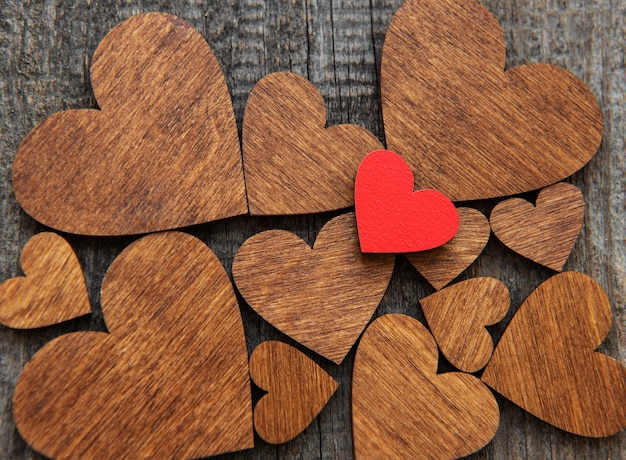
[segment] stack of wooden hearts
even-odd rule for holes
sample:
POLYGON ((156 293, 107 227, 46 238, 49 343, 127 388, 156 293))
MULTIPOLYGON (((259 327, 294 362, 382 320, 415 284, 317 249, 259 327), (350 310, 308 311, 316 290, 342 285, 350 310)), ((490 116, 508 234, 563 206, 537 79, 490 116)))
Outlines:
MULTIPOLYGON (((501 416, 493 390, 548 423, 578 435, 602 438, 626 427, 626 370, 618 361, 595 351, 608 333, 612 309, 601 287, 584 273, 562 272, 542 283, 518 308, 496 346, 486 328, 503 320, 510 307, 509 289, 495 278, 473 278, 447 286, 481 254, 492 232, 509 248, 560 273, 583 224, 584 198, 577 188, 561 181, 585 165, 597 151, 602 135, 602 116, 593 94, 580 81, 561 68, 540 63, 504 70, 505 49, 501 27, 477 1, 409 0, 397 11, 387 33, 381 64, 381 93, 387 150, 373 134, 355 125, 326 126, 326 108, 320 92, 304 78, 287 72, 268 75, 254 87, 246 105, 241 146, 228 89, 215 56, 200 34, 181 19, 157 12, 135 16, 112 29, 92 56, 91 81, 100 110, 71 110, 52 115, 36 126, 22 142, 13 165, 13 189, 23 209, 37 221, 59 231, 94 236, 149 234, 132 243, 112 263, 101 286, 101 307, 109 332, 75 332, 46 344, 25 367, 14 390, 13 411, 19 433, 35 450, 51 458, 197 458, 254 447, 254 432, 274 445, 294 439, 315 419, 339 386, 309 355, 281 341, 262 342, 248 358, 244 328, 235 291, 226 270, 210 248, 194 236, 173 230, 238 215, 286 215, 316 213, 355 207, 324 224, 312 247, 293 233, 275 229, 252 236, 238 249, 231 271, 238 292, 257 314, 305 348, 339 366, 357 343, 352 385, 352 423, 356 458, 457 458, 479 450, 495 436, 501 416), (371 321, 387 289, 397 256, 404 255, 437 291, 419 302, 427 325, 408 315, 388 314, 371 321), (488 219, 475 208, 454 206, 454 202, 503 197, 541 189, 534 205, 515 196, 497 204, 488 219), (458 371, 438 373, 439 350, 458 371), (253 408, 250 381, 266 392, 253 408)), ((91 312, 81 267, 69 243, 53 232, 35 235, 22 250, 23 276, 0 284, 0 323, 13 328, 35 328, 57 323, 91 312)))

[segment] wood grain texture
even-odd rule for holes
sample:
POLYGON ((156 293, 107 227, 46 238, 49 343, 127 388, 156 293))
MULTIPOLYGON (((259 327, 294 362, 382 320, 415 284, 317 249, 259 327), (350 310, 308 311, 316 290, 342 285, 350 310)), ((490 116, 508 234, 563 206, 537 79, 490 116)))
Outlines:
POLYGON ((611 325, 611 307, 604 291, 593 279, 581 273, 566 272, 554 276, 543 283, 525 300, 511 321, 498 344, 493 356, 482 376, 483 381, 503 395, 541 419, 562 429, 578 435, 598 437, 612 435, 626 427, 626 368, 617 361, 603 354, 594 351, 603 341, 611 325))
POLYGON ((91 306, 81 266, 71 246, 59 235, 49 232, 43 232, 32 237, 25 246, 21 254, 21 265, 25 276, 9 279, 0 284, 0 324, 19 329, 36 328, 55 324, 91 313, 91 306))
POLYGON ((361 163, 357 172, 355 187, 355 210, 361 251, 365 253, 402 253, 429 250, 440 246, 450 241, 455 235, 459 226, 459 215, 454 205, 447 197, 437 190, 414 190, 413 174, 404 159, 395 153, 387 150, 377 150, 367 155, 361 163))
POLYGON ((243 124, 243 154, 247 193, 251 215, 281 215, 315 213, 345 208, 354 205, 354 185, 357 169, 362 159, 369 153, 383 147, 379 140, 368 130, 352 124, 342 124, 326 128, 327 118, 325 101, 318 89, 305 78, 292 73, 280 72, 267 75, 255 85, 247 101, 243 124))
POLYGON ((503 319, 510 306, 510 296, 507 287, 496 278, 474 278, 454 284, 419 301, 432 333, 441 351, 451 364, 460 370, 472 373, 481 369, 488 363, 493 351, 493 340, 485 327, 495 324, 503 319))
POLYGON ((602 114, 592 92, 572 74, 557 66, 536 63, 505 70, 505 44, 502 30, 497 21, 477 0, 407 0, 396 13, 385 38, 381 67, 381 94, 387 147, 404 156, 413 169, 418 188, 435 188, 456 201, 498 197, 537 189, 568 177, 587 163, 598 149, 603 133, 602 114))
MULTIPOLYGON (((101 0, 97 2, 68 2, 3 0, 0 9, 0 189, 0 276, 2 280, 20 275, 19 254, 31 235, 46 230, 21 211, 11 189, 11 163, 20 143, 34 125, 46 116, 62 110, 97 107, 89 80, 90 57, 107 32, 129 16, 155 10, 177 15, 192 24, 208 41, 223 69, 232 97, 238 124, 242 123, 245 103, 252 88, 264 75, 283 70, 306 76, 325 96, 328 124, 354 123, 366 128, 384 140, 378 88, 378 76, 384 35, 402 0, 333 0, 329 1, 227 0, 204 2, 185 0, 101 0)), ((610 298, 615 320, 600 350, 626 364, 625 283, 626 257, 623 247, 625 222, 623 144, 626 115, 623 48, 623 20, 626 4, 616 0, 483 0, 483 4, 501 23, 507 48, 506 67, 537 62, 549 62, 566 68, 587 84, 599 100, 604 115, 605 131, 601 149, 585 167, 568 180, 582 190, 587 207, 582 231, 565 268, 586 273, 599 282, 610 298)), ((81 330, 105 331, 99 296, 101 282, 109 264, 133 238, 89 238, 66 235, 83 266, 94 313, 53 327, 27 331, 0 328, 0 457, 36 460, 43 459, 22 440, 13 423, 11 400, 16 379, 24 366, 40 347, 58 335, 81 330)), ((490 444, 469 459, 583 458, 593 460, 626 458, 626 430, 608 438, 589 438, 572 435, 543 422, 498 395, 501 414, 499 431, 490 444)), ((316 361, 341 384, 326 407, 304 433, 284 445, 270 445, 257 437, 255 449, 224 455, 219 460, 353 459, 349 392, 355 346, 340 366, 320 358, 316 361)), ((312 245, 321 227, 337 213, 307 216, 265 217, 236 217, 187 229, 210 246, 230 273, 233 257, 243 241, 258 232, 279 228, 291 231, 312 245)), ((511 290, 512 308, 503 322, 489 328, 496 342, 516 309, 535 287, 555 272, 508 251, 493 237, 476 261, 457 280, 486 275, 502 280, 511 290)), ((434 291, 403 257, 398 258, 391 283, 375 314, 406 313, 424 319, 417 302, 434 291)), ((289 340, 241 302, 249 353, 264 340, 289 340)), ((470 203, 487 216, 495 202, 470 203)))
POLYGON ((253 382, 268 393, 259 400, 254 409, 254 428, 261 438, 270 443, 277 444, 288 442, 304 431, 324 407, 338 387, 338 383, 310 358, 290 345, 277 341, 266 341, 257 346, 250 356, 250 374, 253 382))
POLYGON ((559 183, 541 190, 534 206, 522 198, 512 198, 504 201, 495 206, 490 215, 490 222, 494 233, 501 242, 514 251, 527 258, 557 271, 562 270, 579 235, 583 222, 585 210, 585 202, 582 194, 576 186, 566 183, 559 183))
POLYGON ((475 377, 464 373, 452 372, 437 374, 438 351, 435 341, 426 328, 417 320, 408 316, 395 314, 379 317, 367 328, 358 346, 354 365, 352 389, 353 407, 353 431, 356 459, 451 459, 467 455, 480 449, 494 437, 499 423, 499 410, 494 395, 475 377))
POLYGON ((206 245, 191 235, 175 232, 167 232, 144 237, 130 246, 113 262, 104 279, 102 290, 102 308, 110 333, 94 332, 79 332, 59 337, 42 348, 26 366, 17 383, 13 399, 14 417, 20 433, 34 449, 51 458, 195 458, 253 447, 251 394, 244 332, 238 305, 230 280, 218 259, 206 245))
POLYGON ((426 251, 405 254, 408 260, 427 281, 437 290, 443 288, 474 262, 484 249, 489 239, 491 232, 489 222, 481 212, 475 209, 462 207, 457 209, 459 217, 459 227, 455 236, 447 243, 437 248, 426 251))
POLYGON ((238 251, 233 264, 233 275, 237 288, 249 305, 269 323, 303 345, 337 364, 341 363, 371 318, 386 290, 394 267, 394 256, 384 255, 369 255, 360 253, 354 213, 348 213, 332 219, 321 229, 312 248, 298 236, 282 230, 267 231, 256 235, 247 240, 238 251))
POLYGON ((153 13, 136 16, 115 27, 102 41, 93 56, 90 75, 94 93, 101 110, 70 110, 51 115, 35 127, 24 139, 13 162, 13 188, 18 200, 26 212, 45 225, 67 232, 90 235, 113 235, 136 234, 182 227, 246 213, 247 207, 239 141, 229 93, 218 62, 204 39, 189 23, 170 15, 153 13))

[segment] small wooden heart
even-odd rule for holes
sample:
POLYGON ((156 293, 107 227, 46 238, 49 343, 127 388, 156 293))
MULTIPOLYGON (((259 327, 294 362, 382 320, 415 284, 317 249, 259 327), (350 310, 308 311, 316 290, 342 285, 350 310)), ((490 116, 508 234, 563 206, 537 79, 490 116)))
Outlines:
POLYGON ((367 253, 402 253, 428 250, 443 245, 453 238, 459 228, 459 216, 455 207, 447 197, 436 190, 419 190, 414 192, 414 181, 411 169, 401 157, 393 152, 379 149, 367 155, 358 168, 355 187, 355 205, 361 251, 367 253))
POLYGON ((573 185, 566 183, 559 183, 540 191, 536 201, 536 206, 520 198, 512 198, 499 203, 492 211, 490 218, 491 226, 497 238, 510 249, 531 260, 557 271, 561 271, 571 252, 583 224, 585 205, 584 199, 579 189, 573 185))
POLYGON ((108 270, 102 285, 102 310, 110 333, 94 332, 78 332, 59 337, 43 347, 25 367, 17 382, 13 398, 14 419, 20 434, 37 451, 50 458, 102 459, 108 458, 197 458, 253 447, 252 407, 245 336, 237 299, 228 275, 215 255, 204 243, 192 236, 175 231, 149 235, 133 243, 119 255, 108 270))
POLYGON ((437 290, 441 289, 454 279, 475 261, 477 257, 481 254, 489 239, 490 233, 490 228, 488 220, 481 212, 471 208, 458 208, 459 222, 459 229, 455 236, 447 243, 442 246, 426 251, 405 254, 408 260, 429 283, 437 290))
POLYGON ((319 366, 304 354, 293 347, 279 341, 266 341, 257 346, 250 357, 250 375, 255 385, 268 392, 258 402, 254 410, 254 421, 255 429, 261 438, 270 443, 275 444, 285 443, 303 432, 321 411, 338 387, 338 383, 319 366))
POLYGON ((597 282, 582 273, 566 272, 554 276, 540 285, 522 304, 502 336, 481 379, 496 391, 539 418, 566 431, 583 436, 598 437, 613 435, 626 427, 626 369, 617 361, 601 353, 595 351, 609 331, 611 320, 611 309, 607 296, 597 282))
POLYGON ((602 113, 591 91, 574 75, 556 66, 536 63, 505 69, 505 45, 503 32, 496 19, 476 0, 407 0, 396 12, 385 36, 381 65, 381 94, 383 118, 387 147, 403 156, 415 174, 415 181, 420 187, 439 190, 454 201, 472 200, 510 195, 541 188, 570 176, 589 161, 599 147, 603 132, 602 113))
POLYGON ((238 133, 229 92, 218 62, 206 41, 190 24, 173 16, 160 13, 149 13, 134 16, 111 30, 96 49, 91 65, 91 82, 100 110, 69 110, 52 115, 40 123, 26 136, 18 150, 13 165, 13 187, 18 200, 26 212, 41 223, 59 230, 86 235, 112 235, 135 234, 182 227, 246 213, 247 205, 238 133))
POLYGON ((434 339, 419 321, 404 315, 394 314, 381 316, 371 324, 365 332, 358 346, 354 366, 352 388, 352 414, 355 457, 359 459, 406 459, 427 458, 450 459, 468 455, 486 445, 495 435, 499 422, 499 409, 493 394, 474 376, 456 372, 437 374, 438 351, 434 339))
POLYGON ((71 246, 59 235, 49 232, 34 235, 25 246, 21 254, 21 266, 26 276, 9 279, 0 285, 0 324, 13 328, 21 329, 34 328, 52 325, 90 313, 91 306, 81 266, 71 246))
POLYGON ((360 162, 369 152, 382 148, 380 141, 371 133, 362 127, 344 124, 326 128, 326 110, 324 100, 317 88, 304 78, 294 74, 281 72, 268 75, 259 81, 250 94, 246 106, 243 125, 243 153, 246 184, 251 215, 278 215, 314 213, 344 208, 353 205, 355 176, 360 162))
POLYGON ((483 368, 489 360, 493 351, 493 341, 485 326, 496 324, 506 315, 510 304, 509 289, 501 282, 493 278, 474 278, 454 284, 419 301, 431 331, 445 357, 458 369, 467 372, 475 372, 483 368))
POLYGON ((239 249, 233 263, 233 276, 238 289, 244 298, 255 311, 275 327, 303 345, 334 362, 340 364, 374 313, 387 287, 393 270, 395 257, 387 255, 368 255, 360 253, 354 214, 348 213, 331 219, 321 230, 312 248, 294 234, 280 230, 266 231, 251 237, 239 249))

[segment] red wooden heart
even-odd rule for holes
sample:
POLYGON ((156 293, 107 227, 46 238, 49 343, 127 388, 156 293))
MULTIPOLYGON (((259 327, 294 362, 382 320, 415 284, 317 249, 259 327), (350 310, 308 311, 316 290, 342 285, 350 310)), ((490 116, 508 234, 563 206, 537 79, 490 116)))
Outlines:
POLYGON ((414 183, 413 175, 409 166, 398 154, 385 150, 378 150, 367 155, 361 164, 357 173, 355 189, 355 202, 357 223, 361 250, 367 253, 399 253, 423 251, 443 245, 453 238, 459 228, 459 217, 456 208, 446 196, 435 190, 423 190, 413 191, 414 183))

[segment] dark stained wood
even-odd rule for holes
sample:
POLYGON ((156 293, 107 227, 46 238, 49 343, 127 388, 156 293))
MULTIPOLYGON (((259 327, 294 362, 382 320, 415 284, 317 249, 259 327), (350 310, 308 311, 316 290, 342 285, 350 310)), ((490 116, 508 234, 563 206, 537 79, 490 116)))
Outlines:
POLYGON ((61 459, 144 458, 195 458, 246 449, 253 447, 252 402, 243 324, 232 284, 217 257, 203 242, 190 235, 178 232, 166 232, 146 236, 127 248, 113 263, 105 276, 102 289, 102 307, 109 333, 86 331, 61 336, 41 349, 26 366, 16 385, 13 401, 15 421, 20 433, 32 447, 48 457, 61 459))
POLYGON ((610 327, 612 316, 609 301, 602 289, 593 279, 581 273, 565 272, 554 276, 543 283, 524 301, 508 326, 482 376, 482 380, 498 392, 538 417, 564 430, 583 436, 601 437, 613 435, 626 427, 626 368, 614 359, 594 351, 602 342, 610 327))
POLYGON ((495 235, 505 245, 523 256, 557 271, 561 271, 576 241, 583 223, 585 207, 584 199, 579 189, 571 184, 565 183, 559 183, 541 190, 534 206, 526 200, 518 198, 509 199, 499 203, 492 211, 490 217, 490 224, 495 235))
POLYGON ((243 123, 242 142, 247 195, 251 215, 283 215, 312 213, 342 209, 354 205, 354 187, 357 170, 362 159, 371 152, 382 148, 382 144, 373 134, 361 127, 347 124, 337 125, 326 128, 327 117, 324 99, 315 86, 304 77, 291 73, 280 72, 268 75, 256 84, 247 101, 243 123))
POLYGON ((245 300, 261 317, 296 341, 337 364, 341 363, 372 317, 386 290, 393 271, 395 255, 364 254, 360 253, 354 212, 334 217, 321 229, 312 248, 297 235, 281 230, 267 231, 253 236, 244 243, 238 251, 233 262, 233 275, 237 288, 245 300))
POLYGON ((267 392, 257 403, 254 409, 254 428, 262 439, 273 444, 280 444, 290 441, 306 429, 324 407, 338 387, 338 383, 318 365, 306 355, 290 345, 277 341, 267 341, 260 344, 251 354, 249 364, 252 381, 260 388, 267 392))
POLYGON ((452 459, 468 455, 480 449, 495 436, 499 421, 499 410, 495 397, 479 379, 462 371, 437 374, 438 350, 434 339, 422 323, 409 316, 392 314, 379 317, 366 329, 357 349, 353 372, 352 395, 353 430, 356 459, 452 459))
POLYGON ((13 190, 24 210, 41 223, 66 232, 90 235, 129 235, 182 227, 247 213, 247 207, 240 149, 231 99, 218 62, 204 39, 191 25, 171 15, 150 13, 136 16, 115 27, 104 39, 94 53, 90 73, 94 94, 101 110, 71 110, 53 114, 40 123, 26 136, 17 153, 13 165, 13 190))
MULTIPOLYGON (((30 130, 46 116, 67 109, 96 107, 89 81, 89 65, 97 45, 111 28, 134 14, 156 10, 175 14, 190 22, 207 39, 223 69, 233 100, 237 122, 241 127, 245 103, 253 85, 270 72, 289 71, 305 76, 320 90, 326 101, 328 124, 355 123, 372 131, 379 139, 384 140, 378 95, 378 77, 384 34, 402 0, 223 0, 219 2, 160 0, 69 2, 2 0, 0 7, 0 196, 0 280, 18 276, 20 252, 30 237, 46 229, 29 218, 18 206, 11 188, 11 166, 17 147, 30 130)), ((626 364, 625 303, 623 233, 625 217, 623 198, 626 178, 623 169, 624 95, 623 22, 626 6, 618 0, 484 0, 484 4, 502 26, 507 49, 506 67, 543 61, 562 66, 589 85, 603 110, 605 130, 601 149, 589 163, 568 180, 581 189, 587 205, 582 231, 564 268, 590 274, 607 292, 615 319, 600 350, 626 364)), ((105 331, 98 293, 106 268, 133 238, 86 238, 67 236, 84 269, 94 313, 58 326, 23 332, 0 327, 0 457, 27 459, 41 459, 18 435, 13 421, 11 400, 16 380, 25 363, 47 342, 62 334, 82 330, 105 331)), ((626 433, 598 439, 575 436, 553 427, 498 396, 501 413, 499 430, 490 444, 472 458, 565 458, 614 459, 626 457, 626 433)), ((267 459, 351 459, 352 449, 350 387, 354 350, 347 355, 340 367, 303 350, 341 384, 327 406, 305 432, 286 444, 273 446, 257 438, 255 449, 219 457, 230 460, 267 459)), ((261 231, 278 228, 294 232, 312 246, 321 227, 337 213, 279 218, 239 217, 191 228, 190 232, 209 244, 230 272, 235 252, 246 239, 261 231)), ((535 287, 554 273, 508 250, 493 237, 477 260, 458 279, 489 275, 503 281, 511 291, 512 307, 503 323, 489 328, 496 343, 514 311, 535 287)), ((406 313, 424 321, 418 301, 434 291, 404 258, 398 258, 389 288, 376 313, 406 313)), ((294 344, 241 302, 249 353, 265 340, 282 340, 294 344)), ((495 202, 489 201, 469 204, 488 216, 495 202)), ((534 202, 534 193, 523 197, 534 202)))
POLYGON ((51 325, 91 313, 91 306, 82 269, 72 248, 61 236, 51 232, 43 232, 30 239, 22 251, 20 259, 25 276, 13 278, 0 284, 0 324, 10 327, 22 329, 35 328, 51 325))
POLYGON ((498 197, 537 189, 568 177, 587 163, 598 149, 603 132, 602 115, 594 96, 579 79, 559 67, 538 62, 505 70, 505 44, 502 30, 497 21, 477 0, 407 0, 395 15, 386 35, 381 66, 381 97, 387 147, 404 156, 413 169, 418 187, 438 189, 455 201, 498 197))
POLYGON ((462 207, 457 209, 459 217, 459 228, 455 236, 447 243, 437 248, 427 251, 405 254, 408 260, 429 283, 436 289, 441 289, 455 278, 470 265, 474 262, 484 249, 489 239, 491 232, 489 221, 479 210, 462 207))

